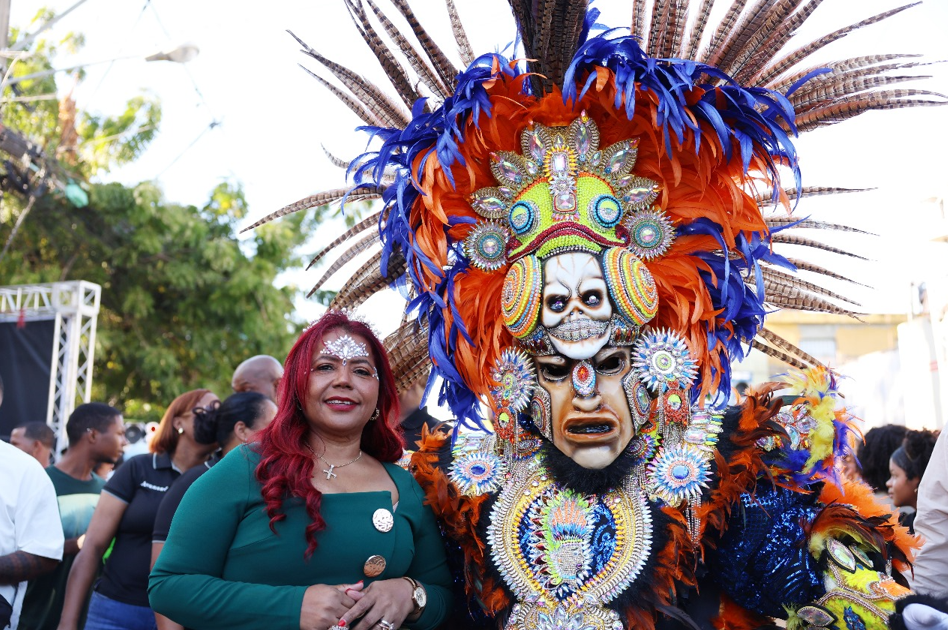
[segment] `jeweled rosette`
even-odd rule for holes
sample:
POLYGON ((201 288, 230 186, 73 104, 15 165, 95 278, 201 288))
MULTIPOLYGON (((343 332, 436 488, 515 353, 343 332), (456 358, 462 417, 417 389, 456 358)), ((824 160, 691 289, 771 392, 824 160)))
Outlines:
POLYGON ((536 378, 532 362, 524 352, 513 348, 505 348, 498 359, 492 372, 492 377, 496 384, 491 390, 491 396, 497 409, 504 408, 515 414, 527 408, 530 403, 536 382, 536 378))
POLYGON ((507 228, 498 223, 489 221, 477 223, 464 241, 464 250, 472 265, 485 271, 494 271, 501 268, 506 262, 506 251, 509 234, 507 228))
POLYGON ((672 506, 678 506, 684 501, 692 502, 700 496, 702 487, 706 486, 710 472, 708 461, 699 449, 689 444, 680 444, 667 448, 662 448, 649 467, 649 489, 652 495, 672 506))
POLYGON ((662 393, 675 383, 682 389, 686 389, 690 386, 697 374, 697 364, 691 356, 687 344, 673 332, 664 330, 650 331, 639 338, 633 349, 633 366, 637 370, 640 380, 656 393, 662 393))
POLYGON ((671 246, 675 235, 674 227, 666 214, 658 208, 637 213, 627 218, 625 224, 629 232, 629 248, 640 258, 647 261, 663 256, 671 246))
POLYGON ((486 452, 473 452, 463 454, 454 458, 449 471, 449 478, 464 495, 474 496, 494 492, 500 488, 505 478, 506 466, 503 459, 492 453, 486 452))

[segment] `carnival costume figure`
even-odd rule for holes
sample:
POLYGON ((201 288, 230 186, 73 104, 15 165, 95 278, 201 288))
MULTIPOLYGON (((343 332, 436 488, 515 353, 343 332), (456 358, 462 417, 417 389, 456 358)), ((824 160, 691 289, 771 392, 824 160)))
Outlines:
POLYGON ((832 40, 903 10, 897 8, 793 49, 790 39, 820 2, 812 0, 735 1, 715 28, 708 24, 712 1, 635 0, 631 31, 601 29, 586 2, 510 0, 522 47, 511 60, 497 53, 474 57, 452 0, 446 2, 464 69, 455 68, 403 0, 392 1, 420 44, 421 53, 372 0, 346 0, 350 13, 399 95, 397 101, 356 73, 303 45, 346 89, 315 75, 365 122, 378 147, 345 165, 353 185, 302 200, 262 220, 340 200, 381 198, 384 206, 327 247, 350 246, 324 278, 381 241, 381 248, 348 282, 333 304, 353 309, 378 290, 394 284, 409 295, 406 319, 389 344, 402 384, 410 383, 429 361, 444 383, 440 395, 465 429, 455 436, 429 435, 410 463, 446 533, 463 555, 463 583, 475 614, 504 629, 592 630, 666 627, 758 628, 784 618, 790 630, 860 630, 884 628, 906 590, 890 577, 891 570, 908 571, 913 540, 865 486, 839 478, 833 465, 854 428, 836 393, 835 374, 763 325, 768 312, 783 308, 853 315, 845 298, 820 287, 819 278, 841 278, 830 269, 777 253, 781 242, 834 250, 793 230, 844 228, 790 215, 803 197, 844 191, 803 187, 792 136, 875 109, 945 104, 944 96, 890 85, 911 78, 891 74, 915 63, 901 55, 871 55, 814 67, 807 58, 832 40), (729 409, 730 364, 751 346, 797 367, 781 383, 762 386, 729 409), (448 471, 436 464, 438 448, 450 440, 454 451, 448 471))

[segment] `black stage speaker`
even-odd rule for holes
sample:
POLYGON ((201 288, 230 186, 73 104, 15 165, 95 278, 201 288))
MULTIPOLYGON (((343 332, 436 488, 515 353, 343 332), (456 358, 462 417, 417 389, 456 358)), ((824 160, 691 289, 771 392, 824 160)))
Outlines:
POLYGON ((36 421, 45 422, 47 414, 55 323, 55 319, 27 321, 24 327, 18 329, 16 321, 0 323, 0 377, 3 381, 4 389, 3 399, 0 405, 0 437, 8 441, 12 429, 24 423, 36 421))

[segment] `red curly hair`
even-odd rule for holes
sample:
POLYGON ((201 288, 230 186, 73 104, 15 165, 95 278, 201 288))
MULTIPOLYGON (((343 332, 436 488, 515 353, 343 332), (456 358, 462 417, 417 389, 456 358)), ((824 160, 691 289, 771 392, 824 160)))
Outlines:
POLYGON ((369 344, 378 373, 380 419, 366 424, 361 437, 361 450, 382 462, 396 462, 403 453, 401 438, 397 430, 399 415, 398 395, 386 351, 369 327, 337 311, 331 311, 304 331, 291 350, 285 362, 285 374, 279 385, 279 408, 274 420, 261 432, 257 449, 262 458, 256 469, 256 476, 262 487, 261 491, 270 520, 270 528, 275 532, 275 524, 284 519, 283 504, 287 498, 296 497, 303 499, 312 522, 306 527, 307 559, 317 548, 316 534, 327 525, 320 512, 322 494, 311 483, 314 467, 313 454, 306 445, 310 428, 301 408, 308 386, 312 356, 320 346, 323 337, 328 331, 340 329, 350 334, 361 335, 369 344))

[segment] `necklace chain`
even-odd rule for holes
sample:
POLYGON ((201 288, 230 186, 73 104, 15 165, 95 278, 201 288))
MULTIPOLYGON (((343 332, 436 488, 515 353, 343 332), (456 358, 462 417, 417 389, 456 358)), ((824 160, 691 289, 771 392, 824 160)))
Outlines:
POLYGON ((312 453, 329 467, 328 470, 323 468, 322 472, 326 474, 326 479, 329 480, 338 476, 333 472, 337 468, 342 468, 353 464, 361 459, 363 452, 360 450, 358 455, 355 458, 344 464, 338 465, 333 464, 324 458, 321 454, 317 454, 308 442, 306 445, 312 453))

